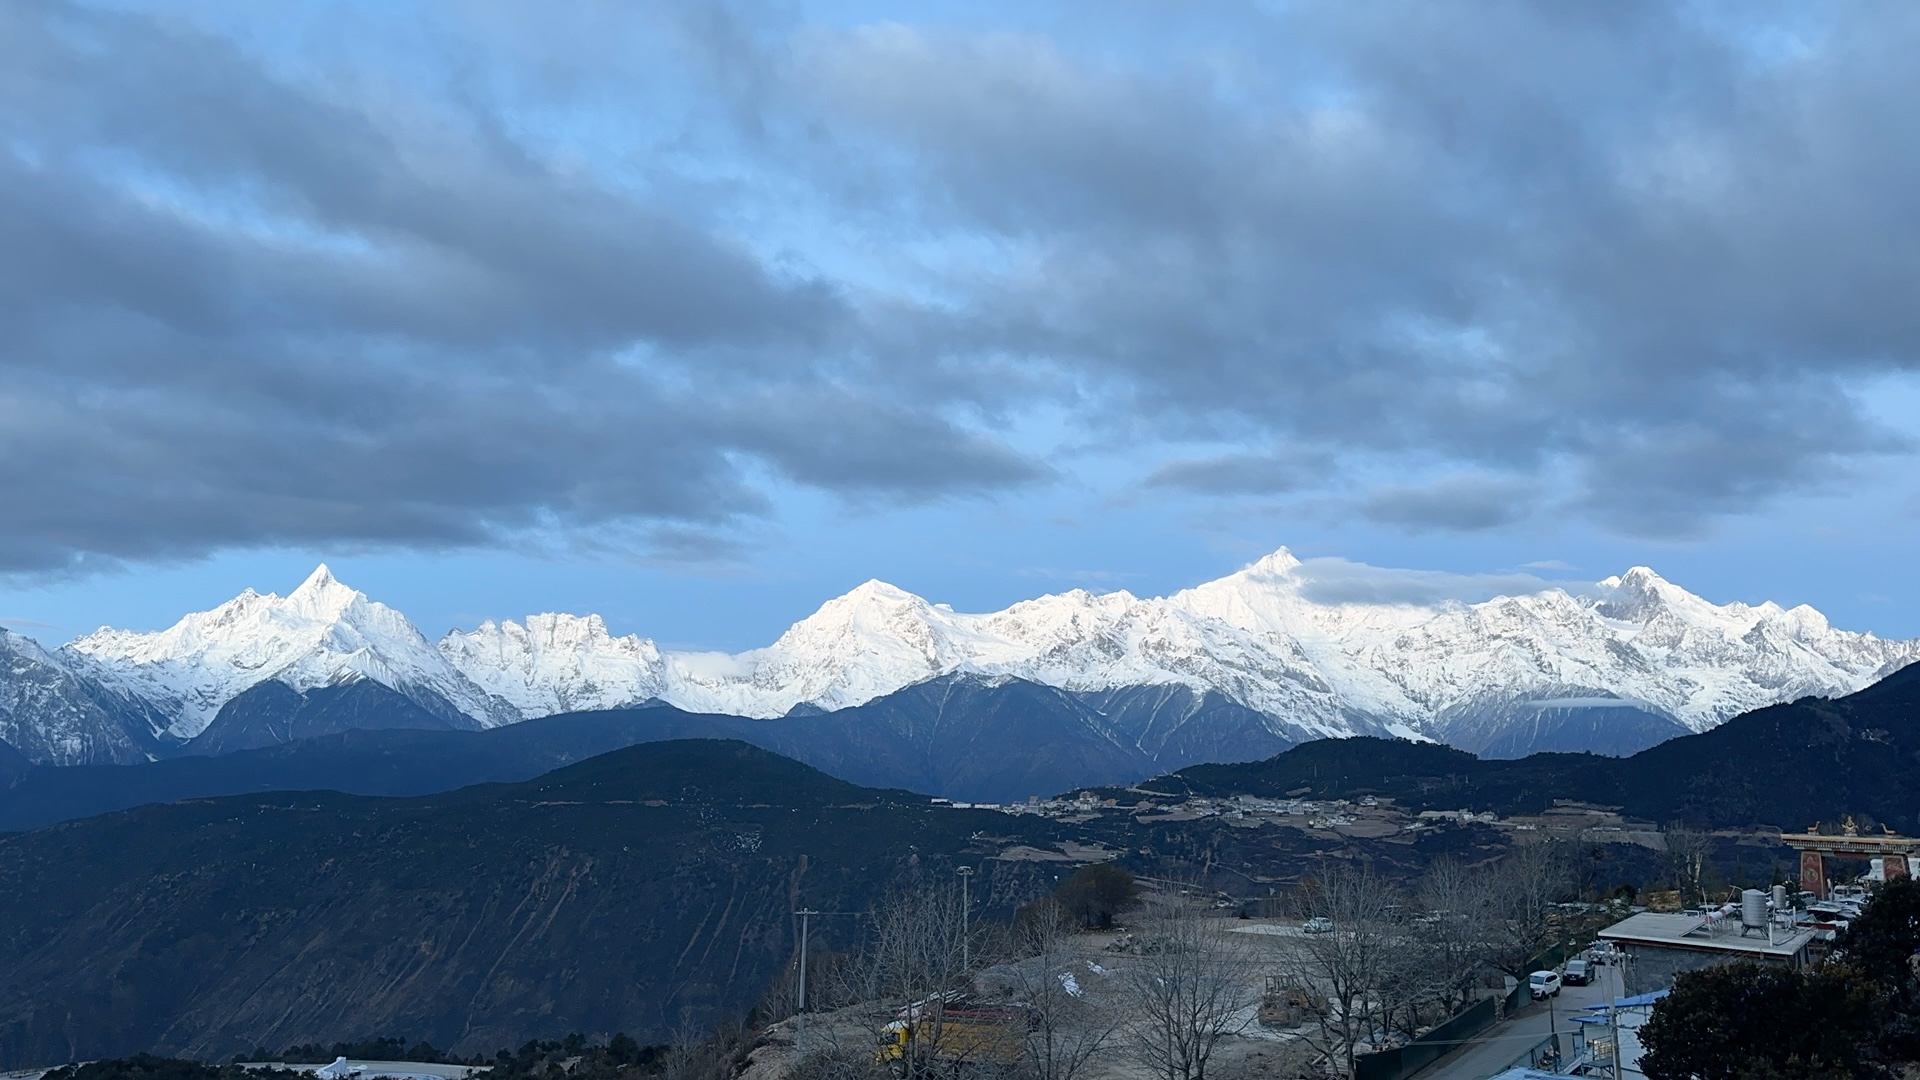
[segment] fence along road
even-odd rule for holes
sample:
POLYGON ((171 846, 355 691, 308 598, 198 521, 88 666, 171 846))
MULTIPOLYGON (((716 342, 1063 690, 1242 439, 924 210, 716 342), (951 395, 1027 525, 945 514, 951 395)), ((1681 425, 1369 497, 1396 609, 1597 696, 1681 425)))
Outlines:
POLYGON ((1600 977, 1587 986, 1565 986, 1550 1010, 1546 1002, 1531 1002, 1516 1015, 1493 1026, 1471 1039, 1458 1051, 1417 1074, 1415 1080, 1485 1080, 1500 1073, 1549 1034, 1549 1019, 1556 1019, 1563 1053, 1571 1050, 1572 1016, 1592 1006, 1603 1005, 1624 995, 1619 965, 1608 965, 1596 969, 1600 977))

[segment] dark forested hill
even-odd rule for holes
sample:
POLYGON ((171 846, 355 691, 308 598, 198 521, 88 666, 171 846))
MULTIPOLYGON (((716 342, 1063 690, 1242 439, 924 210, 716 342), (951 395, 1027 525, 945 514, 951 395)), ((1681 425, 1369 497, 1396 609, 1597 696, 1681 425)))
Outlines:
MULTIPOLYGON (((1114 809, 1064 820, 931 805, 926 796, 858 786, 738 741, 672 740, 619 749, 516 784, 483 784, 424 797, 386 798, 323 792, 249 794, 151 805, 0 837, 0 1068, 153 1050, 215 1057, 252 1048, 402 1033, 471 1054, 574 1031, 664 1039, 688 1016, 697 1024, 744 1012, 784 968, 795 951, 794 909, 863 913, 888 889, 913 880, 953 882, 956 865, 972 865, 976 916, 1003 920, 1084 861, 1114 857, 1136 872, 1252 900, 1284 893, 1324 857, 1360 858, 1397 881, 1411 878, 1437 853, 1478 861, 1502 851, 1505 840, 1484 824, 1345 838, 1277 822, 1114 809)), ((844 950, 865 928, 858 916, 815 919, 815 947, 844 950)))
POLYGON ((1559 798, 1623 806, 1628 813, 1659 822, 1682 820, 1705 826, 1742 827, 1768 823, 1792 830, 1853 814, 1910 834, 1920 833, 1920 667, 1909 667, 1856 694, 1834 700, 1812 699, 1755 710, 1704 733, 1674 739, 1624 759, 1576 754, 1541 754, 1517 760, 1486 760, 1443 746, 1376 739, 1331 740, 1309 743, 1259 763, 1194 766, 1143 785, 1157 790, 1278 795, 1301 790, 1325 797, 1376 792, 1417 808, 1471 808, 1535 812, 1559 798))
MULTIPOLYGON (((569 1030, 665 1036, 686 1008, 702 1020, 751 1005, 792 955, 794 909, 859 911, 901 874, 948 873, 982 829, 1007 826, 1005 815, 930 807, 924 797, 860 788, 738 742, 681 741, 631 747, 519 784, 482 786, 411 800, 322 793, 249 795, 147 807, 0 839, 0 1065, 91 1058, 148 1049, 205 1055, 396 1030, 469 1052, 569 1030)), ((975 893, 986 910, 1035 895, 1043 863, 983 859, 975 893)), ((819 944, 830 946, 856 929, 821 919, 819 944)), ((1060 826, 1029 818, 1024 828, 1040 843, 1060 826)))
POLYGON ((636 744, 667 739, 738 737, 732 718, 707 718, 670 709, 645 708, 544 718, 483 732, 414 729, 354 730, 217 756, 176 758, 138 765, 20 766, 10 772, 0 763, 0 831, 28 829, 150 803, 266 791, 331 790, 357 794, 401 796, 431 794, 477 783, 522 781, 587 757, 636 744))

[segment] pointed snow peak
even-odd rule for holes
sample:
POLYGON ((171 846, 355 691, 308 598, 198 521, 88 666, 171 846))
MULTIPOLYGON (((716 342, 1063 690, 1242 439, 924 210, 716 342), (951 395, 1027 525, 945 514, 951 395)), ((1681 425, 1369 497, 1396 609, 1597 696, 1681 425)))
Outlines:
POLYGON ((891 634, 904 625, 940 622, 952 617, 936 611, 925 599, 880 580, 872 579, 823 604, 809 616, 791 626, 774 644, 773 648, 811 648, 823 641, 835 639, 847 634, 891 634))
POLYGON ((1303 564, 1287 547, 1283 546, 1263 557, 1251 565, 1250 569, 1256 572, 1286 577, 1303 564))
POLYGON ((799 625, 844 619, 868 611, 894 612, 903 609, 930 609, 931 605, 921 597, 881 580, 871 579, 842 595, 826 602, 799 625))
POLYGON ((915 595, 889 583, 876 579, 870 579, 845 594, 845 598, 856 598, 864 600, 881 600, 898 602, 904 600, 919 599, 915 595))
POLYGON ((302 610, 338 614, 360 596, 358 592, 338 581, 332 574, 328 566, 322 562, 287 598, 288 603, 302 610))

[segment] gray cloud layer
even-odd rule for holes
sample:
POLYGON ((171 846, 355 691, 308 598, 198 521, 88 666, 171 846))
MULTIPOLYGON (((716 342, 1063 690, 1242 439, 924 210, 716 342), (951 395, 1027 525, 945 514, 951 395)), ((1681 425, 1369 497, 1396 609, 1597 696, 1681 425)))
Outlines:
POLYGON ((1919 363, 1920 133, 1901 115, 1920 90, 1920 14, 1894 5, 1769 12, 1650 4, 1409 3, 1319 6, 1287 19, 1217 13, 1181 27, 1122 27, 1111 49, 1048 36, 935 27, 794 25, 753 13, 637 9, 592 25, 490 12, 444 30, 453 65, 520 77, 510 103, 424 64, 383 84, 317 56, 295 64, 177 21, 46 2, 0 6, 0 498, 0 569, 41 570, 277 544, 487 545, 545 529, 640 528, 671 556, 768 512, 784 483, 880 502, 989 494, 1053 475, 1012 432, 1034 408, 1069 408, 1088 436, 1161 457, 1146 486, 1216 497, 1332 494, 1365 518, 1403 528, 1497 528, 1551 505, 1633 533, 1673 533, 1839 477, 1851 459, 1900 447, 1862 418, 1858 387, 1919 363), (645 118, 644 138, 615 122, 586 162, 553 150, 528 117, 595 131, 607 116, 645 118), (1195 457, 1192 445, 1289 447, 1195 457))

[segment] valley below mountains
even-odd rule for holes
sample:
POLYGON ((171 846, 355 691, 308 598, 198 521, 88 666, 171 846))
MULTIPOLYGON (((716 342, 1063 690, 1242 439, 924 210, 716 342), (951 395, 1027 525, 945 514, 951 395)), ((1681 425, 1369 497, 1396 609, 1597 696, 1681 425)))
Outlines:
MULTIPOLYGON (((1546 835, 1577 845, 1581 896, 1656 881, 1665 870, 1656 825, 1708 829, 1728 880, 1765 879, 1794 867, 1776 832, 1854 816, 1864 824, 1920 833, 1920 668, 1907 668, 1856 694, 1769 706, 1624 758, 1558 753, 1486 760, 1442 745, 1365 736, 1312 741, 1256 762, 1204 765, 1016 813, 955 806, 895 788, 857 785, 731 737, 727 724, 831 723, 846 711, 772 721, 704 716, 663 706, 562 715, 486 730, 353 730, 253 750, 132 765, 42 766, 0 749, 0 811, 16 829, 34 812, 61 823, 0 835, 0 1066, 157 1051, 214 1058, 252 1048, 403 1032, 467 1054, 575 1030, 664 1039, 680 1024, 740 1015, 788 969, 797 944, 796 910, 860 913, 902 883, 950 880, 969 865, 980 919, 1001 921, 1079 866, 1106 860, 1241 910, 1262 910, 1328 861, 1367 864, 1389 881, 1408 882, 1441 855, 1475 867, 1546 835), (236 783, 333 789, 229 792, 236 783), (102 799, 142 803, 102 814, 102 799)), ((860 941, 860 919, 816 918, 813 946, 822 956, 860 941)))
POLYGON ((153 805, 0 838, 0 1068, 147 1051, 220 1059, 259 1045, 328 1044, 349 1032, 403 1032, 464 1053, 487 1053, 533 1036, 619 1031, 660 1042, 689 1018, 700 1027, 750 1008, 794 958, 799 908, 839 914, 813 920, 815 956, 853 947, 867 931, 860 918, 888 889, 930 880, 952 883, 957 866, 972 866, 976 917, 1002 921, 1081 864, 1123 857, 1141 873, 1217 878, 1258 897, 1295 880, 1312 857, 1359 851, 1385 871, 1408 875, 1439 852, 1480 860, 1500 850, 1491 828, 1460 826, 1367 840, 1167 813, 1142 817, 1114 809, 1062 819, 941 806, 912 793, 858 787, 738 741, 685 740, 628 747, 516 784, 485 784, 418 798, 397 799, 312 791, 230 796, 153 805))
POLYGON ((1920 644, 1834 629, 1812 608, 1708 603, 1643 568, 1572 591, 1558 587, 1471 604, 1349 597, 1283 549, 1235 573, 1161 599, 1077 591, 1041 597, 989 614, 963 614, 876 581, 828 602, 765 648, 738 654, 673 653, 640 636, 613 636, 599 617, 547 613, 429 639, 400 613, 341 583, 323 566, 285 597, 251 591, 153 634, 103 628, 52 651, 19 634, 0 634, 0 739, 36 765, 97 766, 248 752, 351 731, 487 733, 563 717, 663 711, 631 725, 737 736, 850 778, 967 799, 1002 800, 1152 776, 1196 763, 1258 760, 1310 739, 1369 735, 1435 741, 1486 756, 1517 757, 1544 750, 1625 755, 1768 704, 1856 691, 1920 657, 1920 644))

